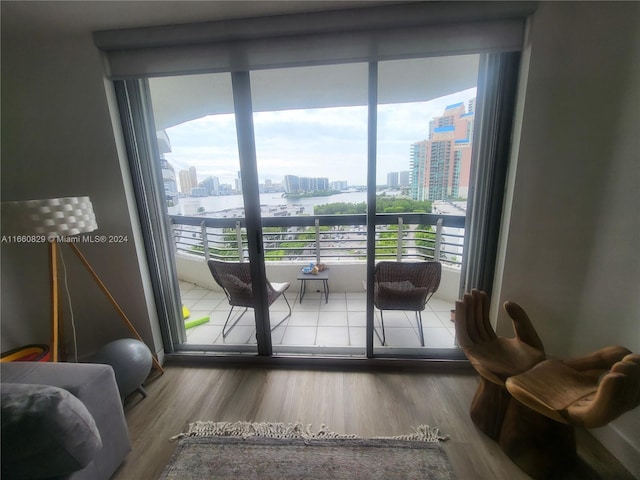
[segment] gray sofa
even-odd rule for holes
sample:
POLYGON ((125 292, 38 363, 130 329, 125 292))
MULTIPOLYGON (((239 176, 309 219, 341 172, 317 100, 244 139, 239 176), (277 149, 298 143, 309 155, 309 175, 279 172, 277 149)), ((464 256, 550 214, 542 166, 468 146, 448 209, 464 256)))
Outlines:
POLYGON ((105 480, 110 478, 125 458, 131 447, 121 401, 113 370, 110 365, 61 363, 11 362, 0 364, 2 406, 2 452, 1 467, 3 480, 49 478, 76 480, 105 480))

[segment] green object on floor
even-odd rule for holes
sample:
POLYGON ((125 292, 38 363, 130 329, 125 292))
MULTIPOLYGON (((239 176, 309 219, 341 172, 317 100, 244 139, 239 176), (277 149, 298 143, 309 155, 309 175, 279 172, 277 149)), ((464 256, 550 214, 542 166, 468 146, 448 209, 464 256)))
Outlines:
POLYGON ((192 320, 188 321, 185 321, 185 329, 187 329, 206 323, 210 320, 210 316, 206 316, 199 319, 192 320))

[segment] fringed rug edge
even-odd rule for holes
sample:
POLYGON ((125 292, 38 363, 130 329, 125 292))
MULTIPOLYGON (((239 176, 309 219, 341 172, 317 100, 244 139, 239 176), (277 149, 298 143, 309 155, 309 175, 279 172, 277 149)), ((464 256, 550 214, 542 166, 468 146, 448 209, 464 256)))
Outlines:
MULTIPOLYGON (((261 422, 247 422, 243 421, 229 422, 198 421, 189 424, 187 431, 171 437, 171 441, 189 437, 240 437, 244 438, 257 437, 287 439, 301 439, 305 440, 316 439, 360 439, 358 435, 336 433, 330 430, 326 425, 322 424, 318 431, 314 431, 311 424, 304 424, 300 422, 291 423, 261 422)), ((438 428, 425 425, 420 425, 412 428, 412 433, 398 436, 375 437, 371 439, 380 440, 399 440, 435 443, 448 440, 448 436, 441 434, 438 428)))

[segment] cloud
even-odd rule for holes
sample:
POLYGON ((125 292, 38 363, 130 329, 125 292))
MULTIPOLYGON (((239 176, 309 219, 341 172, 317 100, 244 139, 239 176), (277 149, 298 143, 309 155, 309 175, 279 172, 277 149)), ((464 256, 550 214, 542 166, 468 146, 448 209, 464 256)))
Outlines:
MULTIPOLYGON (((254 124, 258 174, 261 180, 270 179, 277 183, 287 174, 315 177, 328 177, 330 181, 347 180, 350 185, 365 185, 367 173, 367 128, 368 116, 366 107, 338 107, 254 113, 254 124)), ((200 180, 208 176, 219 176, 221 183, 232 183, 240 169, 234 116, 229 114, 204 117, 167 129, 173 151, 165 156, 177 170, 195 166, 200 180)), ((377 175, 378 183, 385 183, 387 172, 408 170, 410 144, 427 138, 429 121, 442 113, 447 105, 475 97, 476 89, 474 88, 426 102, 388 105, 379 105, 378 110, 377 175)))

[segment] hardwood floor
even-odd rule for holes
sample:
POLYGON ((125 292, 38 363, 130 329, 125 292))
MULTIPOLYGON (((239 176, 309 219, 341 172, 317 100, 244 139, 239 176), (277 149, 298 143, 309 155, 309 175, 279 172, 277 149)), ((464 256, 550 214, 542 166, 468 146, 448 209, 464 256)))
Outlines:
MULTIPOLYGON (((356 434, 363 437, 397 435, 410 432, 412 426, 423 424, 439 427, 450 439, 443 444, 458 480, 477 479, 529 479, 502 452, 499 446, 477 430, 468 415, 469 405, 477 385, 476 374, 411 371, 331 371, 252 367, 223 367, 168 365, 164 375, 149 380, 145 387, 148 393, 146 400, 136 393, 125 401, 125 411, 133 447, 127 459, 114 476, 113 480, 156 480, 177 446, 168 438, 185 430, 188 424, 197 420, 294 422, 298 421, 318 427, 324 423, 333 431, 356 434)), ((632 476, 587 432, 578 432, 580 464, 570 475, 562 478, 581 480, 590 479, 633 480, 632 476)))

